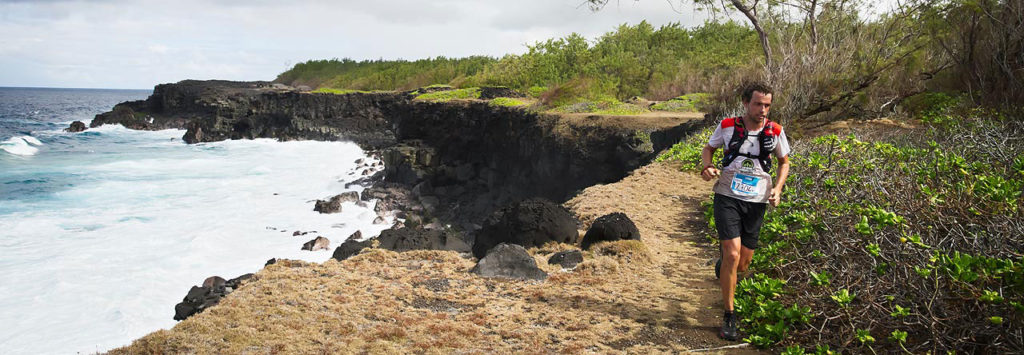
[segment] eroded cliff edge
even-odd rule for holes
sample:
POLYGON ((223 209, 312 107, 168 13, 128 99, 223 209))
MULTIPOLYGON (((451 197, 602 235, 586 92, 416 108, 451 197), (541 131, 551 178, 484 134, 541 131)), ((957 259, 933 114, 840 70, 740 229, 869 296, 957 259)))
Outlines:
POLYGON ((393 207, 420 215, 427 222, 434 220, 471 233, 491 212, 510 202, 538 196, 561 203, 588 186, 617 181, 652 159, 656 153, 704 124, 692 117, 646 117, 543 114, 519 108, 492 105, 486 100, 463 100, 447 102, 416 101, 410 92, 331 94, 304 93, 279 84, 262 82, 198 81, 188 80, 177 83, 157 85, 149 99, 118 104, 111 112, 97 115, 90 125, 119 124, 135 129, 187 129, 183 138, 188 144, 233 139, 272 138, 283 140, 341 140, 354 142, 381 155, 387 167, 371 192, 383 197, 401 189, 403 199, 392 199, 393 207))

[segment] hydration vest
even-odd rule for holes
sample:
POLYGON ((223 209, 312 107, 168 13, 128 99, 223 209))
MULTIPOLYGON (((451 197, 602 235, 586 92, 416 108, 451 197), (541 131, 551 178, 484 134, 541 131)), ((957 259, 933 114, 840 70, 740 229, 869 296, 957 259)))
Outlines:
POLYGON ((739 156, 744 156, 758 161, 765 173, 770 173, 772 164, 771 154, 773 150, 777 145, 777 140, 781 133, 782 127, 774 122, 767 120, 763 128, 758 135, 759 153, 758 155, 749 154, 740 152, 741 145, 747 140, 747 132, 743 125, 742 118, 738 117, 724 119, 721 124, 721 129, 732 127, 734 128, 732 136, 725 148, 723 157, 721 163, 723 169, 728 166, 739 156))

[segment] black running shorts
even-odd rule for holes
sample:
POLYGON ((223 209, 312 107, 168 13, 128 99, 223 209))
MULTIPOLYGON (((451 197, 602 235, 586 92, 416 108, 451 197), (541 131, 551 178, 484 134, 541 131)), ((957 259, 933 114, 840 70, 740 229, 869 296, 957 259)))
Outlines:
POLYGON ((713 201, 714 217, 717 231, 720 240, 728 240, 740 237, 742 245, 752 250, 757 248, 759 232, 763 223, 764 215, 766 211, 767 203, 757 203, 744 201, 724 195, 716 193, 713 201))

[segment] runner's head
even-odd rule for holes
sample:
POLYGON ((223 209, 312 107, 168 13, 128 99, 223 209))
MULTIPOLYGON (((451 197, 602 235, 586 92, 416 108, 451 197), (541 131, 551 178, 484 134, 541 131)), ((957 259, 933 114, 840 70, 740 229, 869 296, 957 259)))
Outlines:
POLYGON ((772 89, 767 85, 759 83, 755 83, 747 86, 743 91, 742 98, 746 117, 751 119, 760 120, 767 118, 770 108, 772 100, 772 89))

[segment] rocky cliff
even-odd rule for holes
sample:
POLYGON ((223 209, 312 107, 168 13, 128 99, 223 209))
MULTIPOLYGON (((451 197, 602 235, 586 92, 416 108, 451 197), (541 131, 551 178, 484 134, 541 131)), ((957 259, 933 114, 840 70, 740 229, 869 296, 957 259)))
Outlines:
POLYGON ((587 186, 616 181, 651 159, 656 151, 666 147, 700 126, 700 120, 659 117, 655 119, 589 116, 574 117, 533 112, 525 109, 490 105, 487 100, 467 100, 442 103, 414 100, 410 93, 394 92, 382 93, 318 94, 301 92, 282 85, 264 82, 188 81, 158 85, 149 99, 119 104, 110 112, 96 116, 90 125, 119 124, 136 129, 187 128, 183 138, 188 144, 233 139, 272 138, 353 141, 368 150, 379 151, 386 165, 383 181, 377 185, 405 191, 406 202, 392 207, 415 210, 427 220, 436 219, 472 232, 488 214, 506 203, 531 197, 542 197, 563 202, 587 186))

